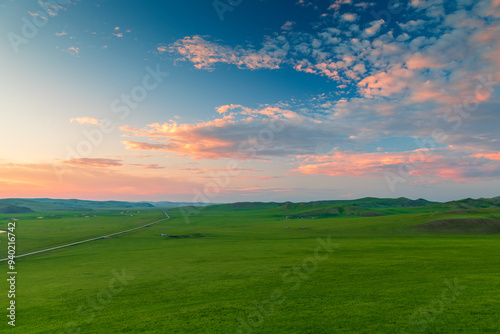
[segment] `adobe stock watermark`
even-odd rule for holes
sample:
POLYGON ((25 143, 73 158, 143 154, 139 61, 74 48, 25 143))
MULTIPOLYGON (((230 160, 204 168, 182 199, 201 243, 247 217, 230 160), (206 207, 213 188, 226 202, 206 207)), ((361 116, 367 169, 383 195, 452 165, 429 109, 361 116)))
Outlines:
POLYGON ((221 22, 224 21, 224 14, 229 11, 230 12, 234 11, 235 8, 240 5, 243 1, 244 0, 214 0, 212 4, 221 22))
MULTIPOLYGON (((127 93, 123 93, 113 101, 110 106, 111 112, 120 120, 124 120, 130 115, 131 111, 137 108, 141 102, 145 100, 152 91, 158 88, 165 78, 170 74, 166 72, 162 72, 160 65, 156 65, 155 69, 149 66, 146 67, 147 74, 145 74, 140 85, 135 86, 127 93)), ((104 141, 105 136, 110 134, 117 129, 111 119, 107 118, 99 122, 98 127, 91 130, 82 130, 83 139, 73 146, 66 146, 66 155, 64 161, 68 161, 75 159, 88 158, 93 152, 95 147, 100 146, 104 141)), ((67 164, 54 164, 53 169, 59 181, 63 183, 63 175, 72 168, 67 164)))
MULTIPOLYGON (((238 176, 241 172, 241 161, 233 159, 226 163, 225 169, 221 171, 209 173, 211 180, 204 185, 203 189, 193 188, 194 197, 192 201, 193 205, 200 203, 210 204, 220 193, 222 189, 228 187, 233 177, 238 176)), ((275 135, 285 129, 289 120, 273 118, 254 136, 250 136, 244 141, 239 144, 237 151, 239 156, 243 156, 246 159, 253 159, 257 158, 259 152, 270 148, 275 139, 275 135)), ((179 209, 186 223, 189 224, 189 216, 200 213, 200 209, 193 206, 188 207, 182 207, 179 209)))
POLYGON ((63 9, 63 6, 70 4, 70 0, 50 0, 45 2, 41 1, 37 1, 42 10, 32 13, 31 14, 29 19, 26 15, 21 18, 22 24, 19 33, 10 32, 6 35, 16 55, 20 52, 20 46, 27 44, 38 35, 39 29, 45 27, 48 23, 51 17, 57 16, 59 11, 63 9))
MULTIPOLYGON (((455 278, 453 283, 448 280, 444 280, 445 288, 443 288, 439 297, 431 301, 426 307, 422 307, 409 316, 409 324, 416 329, 417 332, 424 332, 429 324, 435 320, 437 316, 444 312, 447 306, 456 300, 457 298, 467 286, 459 285, 457 277, 455 278)), ((410 334, 402 330, 400 334, 410 334)))
POLYGON ((404 162, 398 165, 396 172, 385 172, 384 175, 391 192, 395 193, 397 184, 406 182, 413 172, 422 166, 425 162, 433 153, 439 144, 445 143, 448 137, 445 133, 456 132, 462 126, 463 120, 469 118, 473 112, 477 111, 481 101, 484 96, 490 96, 494 91, 495 82, 493 82, 493 76, 490 74, 486 79, 481 75, 478 79, 479 82, 475 88, 474 97, 470 96, 465 98, 459 103, 449 107, 445 114, 443 114, 443 120, 450 125, 450 129, 446 131, 440 128, 435 129, 431 134, 432 138, 423 140, 416 139, 415 142, 418 148, 406 157, 404 162))
MULTIPOLYGON (((315 249, 313 254, 302 261, 301 265, 296 265, 281 275, 282 284, 288 285, 288 291, 294 291, 300 288, 304 281, 310 280, 311 276, 318 268, 319 264, 327 260, 334 250, 340 247, 340 244, 332 243, 331 236, 329 236, 325 239, 319 238, 316 239, 319 245, 315 249)), ((260 302, 255 300, 251 303, 254 305, 255 311, 251 312, 246 318, 238 317, 237 321, 239 325, 237 329, 237 334, 250 334, 262 326, 266 318, 270 317, 278 306, 282 304, 286 299, 285 293, 287 289, 281 288, 276 288, 271 293, 267 300, 260 302)))
POLYGON ((135 279, 135 276, 132 276, 126 272, 124 268, 120 273, 115 270, 111 272, 113 276, 109 281, 107 287, 99 291, 93 298, 87 297, 86 302, 81 304, 76 310, 78 316, 84 318, 81 322, 68 322, 63 331, 58 334, 78 334, 82 332, 80 326, 83 324, 90 324, 97 317, 97 313, 103 310, 106 305, 110 304, 114 296, 122 292, 129 283, 135 279))

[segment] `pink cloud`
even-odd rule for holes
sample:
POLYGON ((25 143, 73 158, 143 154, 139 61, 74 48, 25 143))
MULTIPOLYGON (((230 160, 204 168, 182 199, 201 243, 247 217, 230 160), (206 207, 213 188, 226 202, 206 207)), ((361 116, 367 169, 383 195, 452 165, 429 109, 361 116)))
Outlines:
POLYGON ((72 46, 65 49, 63 49, 60 51, 66 52, 74 56, 78 56, 80 52, 80 49, 77 47, 72 46))
POLYGON ((332 154, 304 157, 302 165, 292 171, 300 172, 306 174, 314 174, 334 176, 342 175, 349 176, 375 176, 386 170, 405 162, 408 154, 402 153, 366 153, 344 152, 332 152, 332 154))
POLYGON ((345 21, 352 22, 356 21, 358 18, 357 14, 353 13, 345 13, 341 15, 341 19, 345 21))
POLYGON ((280 178, 280 176, 262 176, 257 179, 262 180, 267 180, 276 179, 280 178))
POLYGON ((70 123, 76 122, 77 123, 82 124, 99 125, 99 124, 101 121, 95 118, 91 117, 77 117, 79 118, 74 118, 70 119, 70 123))
POLYGON ((182 169, 177 169, 177 170, 190 173, 191 174, 204 174, 209 173, 207 174, 221 175, 227 176, 228 174, 231 175, 238 175, 238 179, 239 178, 246 176, 239 173, 244 172, 254 172, 258 171, 257 169, 239 168, 180 168, 182 169), (214 172, 222 172, 225 174, 220 174, 216 173, 214 174, 214 172))
POLYGON ((328 8, 328 10, 335 10, 335 11, 339 10, 342 5, 347 4, 351 4, 352 2, 352 0, 335 0, 328 8))
POLYGON ((192 199, 192 188, 197 185, 188 178, 147 175, 142 172, 138 174, 103 168, 95 168, 84 166, 61 164, 25 164, 3 163, 0 167, 0 197, 42 197, 65 198, 89 198, 106 200, 113 199, 132 200, 164 197, 169 197, 173 195, 181 196, 186 200, 192 199))
POLYGON ((431 101, 438 102, 442 104, 448 104, 459 103, 464 99, 457 95, 458 94, 453 94, 446 91, 438 84, 434 82, 428 81, 427 82, 412 86, 411 95, 409 99, 412 102, 423 103, 421 102, 431 101))
POLYGON ((71 165, 85 166, 92 167, 115 167, 122 166, 121 160, 114 159, 92 158, 77 158, 79 159, 74 159, 63 161, 65 163, 71 165))
POLYGON ((443 66, 444 65, 440 64, 434 59, 428 56, 424 56, 419 53, 410 56, 406 63, 408 68, 411 69, 416 69, 437 68, 442 68, 443 66))
MULTIPOLYGON (((500 175, 500 157, 499 153, 483 154, 469 154, 462 156, 457 155, 457 150, 465 152, 472 150, 468 148, 455 148, 451 147, 437 150, 420 149, 404 152, 389 152, 361 153, 348 151, 344 152, 335 151, 325 155, 301 157, 301 166, 293 170, 304 174, 336 176, 383 177, 388 172, 398 174, 402 165, 408 177, 417 177, 426 178, 427 181, 439 179, 453 181, 482 180, 497 179, 500 175), (485 157, 490 160, 480 160, 485 157)), ((402 178, 406 177, 403 172, 402 178)))
POLYGON ((252 70, 264 68, 269 69, 279 69, 287 54, 289 46, 285 39, 281 36, 274 39, 268 38, 263 44, 261 50, 245 49, 239 46, 234 48, 207 41, 203 36, 195 35, 177 41, 169 47, 169 51, 177 53, 183 57, 179 60, 188 60, 192 62, 197 69, 212 69, 216 63, 223 63, 232 64, 242 68, 252 69, 252 70))
POLYGON ((283 30, 288 30, 286 31, 292 30, 293 26, 296 23, 293 21, 288 21, 280 28, 283 30))
POLYGON ((366 28, 363 32, 363 37, 371 37, 377 34, 379 31, 382 25, 385 21, 383 19, 379 19, 381 20, 373 21, 370 23, 370 27, 366 28))
POLYGON ((380 72, 374 75, 366 77, 358 83, 358 86, 365 97, 382 96, 388 96, 401 91, 409 85, 409 81, 413 75, 411 71, 407 69, 399 67, 393 67, 392 69, 386 72, 380 72))
POLYGON ((491 160, 500 160, 500 152, 496 152, 498 153, 486 153, 488 154, 481 153, 483 154, 478 154, 474 155, 474 157, 481 158, 485 158, 491 160))
POLYGON ((132 164, 132 166, 136 166, 141 169, 152 169, 150 170, 157 169, 165 169, 165 167, 160 166, 156 164, 146 164, 148 165, 142 164, 132 164))
MULTIPOLYGON (((298 140, 298 134, 282 131, 286 128, 299 129, 299 124, 305 122, 310 126, 318 121, 309 120, 290 110, 268 105, 257 110, 239 105, 226 105, 215 109, 221 116, 213 120, 204 122, 179 124, 175 121, 161 124, 159 123, 149 124, 146 128, 138 129, 127 126, 120 127, 121 131, 128 132, 123 136, 132 137, 145 137, 149 138, 148 142, 129 140, 122 142, 128 150, 166 151, 192 157, 196 159, 216 159, 223 158, 252 159, 260 159, 264 156, 286 156, 291 154, 290 150, 301 150, 293 147, 298 140), (291 140, 284 138, 287 136, 292 136, 291 140)), ((307 127, 304 131, 314 131, 307 127)), ((310 146, 302 140, 305 146, 310 146)))

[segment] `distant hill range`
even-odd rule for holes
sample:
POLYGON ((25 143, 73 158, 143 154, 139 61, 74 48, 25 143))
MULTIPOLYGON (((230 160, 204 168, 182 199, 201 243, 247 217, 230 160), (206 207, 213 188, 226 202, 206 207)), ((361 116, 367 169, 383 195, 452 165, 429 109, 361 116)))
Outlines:
POLYGON ((33 212, 33 210, 27 207, 14 205, 7 203, 3 202, 0 202, 0 213, 22 213, 33 212))
POLYGON ((11 205, 4 213, 16 213, 22 211, 16 211, 18 207, 29 210, 21 212, 40 211, 90 211, 104 209, 125 209, 148 208, 154 207, 152 204, 139 202, 107 201, 94 201, 71 199, 52 199, 46 198, 24 199, 11 198, 9 199, 0 199, 0 205, 11 205))
POLYGON ((242 202, 226 204, 213 205, 202 210, 223 211, 271 210, 273 213, 280 212, 280 215, 288 219, 337 217, 348 216, 365 216, 365 217, 407 213, 430 212, 439 212, 457 210, 479 209, 488 208, 500 208, 500 197, 490 198, 470 199, 466 199, 442 203, 430 201, 423 199, 412 200, 404 197, 396 198, 381 198, 368 197, 364 198, 351 200, 329 200, 306 202, 299 203, 287 202, 282 203, 278 202, 242 202))
POLYGON ((148 202, 154 205, 155 207, 166 208, 164 209, 173 208, 187 206, 206 206, 213 205, 213 203, 208 203, 198 202, 192 203, 194 202, 177 202, 163 201, 160 201, 156 202, 148 202))
POLYGON ((32 199, 14 198, 0 199, 0 213, 19 213, 30 212, 53 211, 83 211, 106 210, 115 209, 120 210, 133 209, 162 208, 166 209, 190 205, 208 205, 204 203, 172 202, 165 201, 159 202, 138 202, 116 201, 97 201, 70 199, 30 198, 32 199))
POLYGON ((459 210, 466 210, 490 208, 500 208, 500 196, 492 198, 465 199, 441 203, 420 199, 413 200, 404 197, 396 198, 380 198, 368 197, 352 200, 327 200, 297 203, 289 202, 239 202, 227 204, 219 204, 163 201, 155 202, 100 201, 96 201, 72 199, 58 199, 42 198, 22 199, 16 198, 0 199, 0 213, 19 213, 49 211, 86 211, 118 209, 116 210, 131 209, 161 208, 166 209, 187 206, 206 206, 202 210, 213 211, 240 211, 273 209, 273 212, 279 212, 283 216, 290 219, 301 218, 316 218, 336 216, 377 216, 391 214, 418 212, 437 212, 459 210))

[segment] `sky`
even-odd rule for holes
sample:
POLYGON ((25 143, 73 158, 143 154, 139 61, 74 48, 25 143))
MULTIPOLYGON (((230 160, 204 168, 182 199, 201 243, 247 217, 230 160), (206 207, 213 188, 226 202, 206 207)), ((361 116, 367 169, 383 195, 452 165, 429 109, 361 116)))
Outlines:
POLYGON ((0 0, 0 198, 31 198, 42 197, 105 200, 208 202, 267 201, 303 201, 373 197, 403 197, 445 201, 471 197, 500 196, 500 0, 400 0, 382 1, 324 0, 251 1, 247 0, 122 1, 116 0, 0 0))

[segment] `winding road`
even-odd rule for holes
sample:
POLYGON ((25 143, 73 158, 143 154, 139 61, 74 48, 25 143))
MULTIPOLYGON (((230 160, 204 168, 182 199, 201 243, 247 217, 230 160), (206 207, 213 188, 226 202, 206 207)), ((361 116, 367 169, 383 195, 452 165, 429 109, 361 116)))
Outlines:
MULTIPOLYGON (((141 226, 123 231, 111 234, 93 238, 68 244, 47 249, 37 251, 19 255, 14 256, 15 259, 22 257, 41 253, 58 249, 72 246, 77 245, 88 242, 106 238, 130 232, 151 226, 166 220, 171 219, 167 212, 163 210, 163 211, 166 216, 166 218, 141 226)), ((0 261, 5 261, 10 259, 6 258, 4 259, 0 259, 0 261)))

